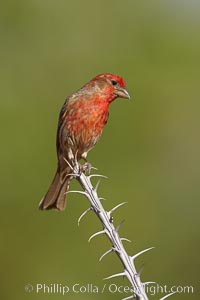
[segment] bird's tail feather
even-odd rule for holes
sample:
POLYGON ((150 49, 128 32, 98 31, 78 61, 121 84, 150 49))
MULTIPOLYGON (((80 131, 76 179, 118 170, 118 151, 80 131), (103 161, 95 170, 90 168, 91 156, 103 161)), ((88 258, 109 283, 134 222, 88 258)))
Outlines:
POLYGON ((69 171, 67 167, 64 172, 61 172, 58 167, 58 169, 51 184, 49 189, 44 197, 41 201, 39 205, 39 209, 43 210, 56 209, 62 211, 65 209, 66 205, 66 193, 68 189, 69 185, 69 180, 71 179, 66 177, 66 175, 70 172, 70 168, 69 171))

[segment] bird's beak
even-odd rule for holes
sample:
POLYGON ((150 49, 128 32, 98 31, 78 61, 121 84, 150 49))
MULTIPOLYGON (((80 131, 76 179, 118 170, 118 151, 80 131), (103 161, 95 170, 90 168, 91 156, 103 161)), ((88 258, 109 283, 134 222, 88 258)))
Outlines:
POLYGON ((116 93, 114 94, 121 98, 130 99, 130 96, 127 90, 123 88, 117 88, 114 93, 116 93))

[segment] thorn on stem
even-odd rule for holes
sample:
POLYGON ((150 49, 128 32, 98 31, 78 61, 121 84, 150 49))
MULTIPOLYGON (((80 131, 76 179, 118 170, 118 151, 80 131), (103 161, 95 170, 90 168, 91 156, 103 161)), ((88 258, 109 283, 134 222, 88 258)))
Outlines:
POLYGON ((82 194, 86 196, 87 196, 87 193, 82 191, 78 191, 77 189, 77 191, 75 190, 73 191, 68 191, 64 194, 73 193, 77 193, 82 194))
POLYGON ((117 277, 121 276, 125 276, 125 272, 120 273, 114 274, 103 279, 105 280, 117 277))
POLYGON ((78 221, 78 227, 80 224, 80 222, 83 217, 91 210, 93 209, 91 208, 90 206, 87 210, 82 213, 78 219, 77 223, 78 221))
POLYGON ((115 229, 117 232, 118 232, 122 224, 124 223, 125 219, 124 220, 123 219, 115 229))
POLYGON ((89 243, 94 237, 98 235, 106 233, 105 232, 105 230, 101 230, 103 231, 100 231, 96 233, 93 234, 93 236, 92 234, 88 240, 89 243))
POLYGON ((88 176, 89 179, 93 177, 100 177, 106 179, 108 179, 108 177, 100 174, 92 174, 88 176))
POLYGON ((70 173, 66 175, 66 177, 71 176, 76 177, 80 177, 80 174, 72 173, 70 173))
POLYGON ((143 286, 145 286, 149 284, 156 284, 156 282, 150 281, 146 282, 143 282, 143 286))
POLYGON ((113 250, 113 248, 110 249, 104 253, 102 255, 99 260, 99 262, 108 254, 112 252, 113 250))
POLYGON ((144 269, 144 265, 142 265, 137 274, 137 275, 140 279, 141 274, 144 269))
POLYGON ((96 185, 94 190, 97 192, 98 189, 101 181, 101 179, 99 179, 96 185))
POLYGON ((132 296, 129 296, 125 298, 121 299, 122 300, 126 300, 135 298, 134 295, 130 295, 132 296))
POLYGON ((121 241, 133 242, 129 239, 125 238, 121 238, 121 241))
POLYGON ((127 204, 127 202, 122 202, 124 203, 121 203, 116 206, 109 211, 109 214, 111 214, 118 208, 125 204, 127 204))
POLYGON ((102 201, 108 200, 102 197, 100 197, 99 200, 101 201, 104 200, 102 201))
POLYGON ((151 247, 146 249, 145 249, 134 255, 135 256, 130 257, 133 261, 142 254, 155 248, 156 247, 151 247))
POLYGON ((64 160, 73 171, 73 167, 65 157, 63 158, 64 160))

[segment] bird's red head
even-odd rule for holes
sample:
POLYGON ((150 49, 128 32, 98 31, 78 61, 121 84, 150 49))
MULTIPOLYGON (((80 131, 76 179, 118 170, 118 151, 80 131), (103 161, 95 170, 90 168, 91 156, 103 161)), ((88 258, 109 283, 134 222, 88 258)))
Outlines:
POLYGON ((130 99, 130 96, 125 87, 126 87, 125 80, 124 82, 123 78, 117 75, 112 74, 108 73, 104 73, 96 76, 90 81, 96 84, 97 88, 99 88, 103 94, 108 95, 109 99, 110 102, 118 97, 128 99, 130 99))
POLYGON ((119 84, 122 88, 125 88, 126 86, 125 82, 121 76, 120 78, 120 76, 108 73, 104 73, 104 74, 97 75, 93 80, 100 79, 100 78, 107 79, 112 82, 113 81, 114 81, 119 84))

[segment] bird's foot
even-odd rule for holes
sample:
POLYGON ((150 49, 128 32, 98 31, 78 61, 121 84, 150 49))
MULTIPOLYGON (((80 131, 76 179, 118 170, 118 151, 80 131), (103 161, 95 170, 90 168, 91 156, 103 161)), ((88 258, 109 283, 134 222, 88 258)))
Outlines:
POLYGON ((83 173, 87 173, 90 174, 92 169, 94 169, 94 168, 89 162, 85 162, 82 166, 81 164, 81 170, 83 173))

